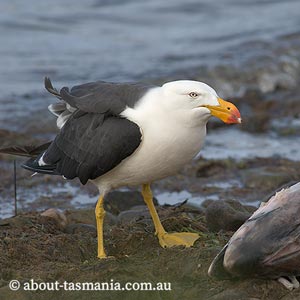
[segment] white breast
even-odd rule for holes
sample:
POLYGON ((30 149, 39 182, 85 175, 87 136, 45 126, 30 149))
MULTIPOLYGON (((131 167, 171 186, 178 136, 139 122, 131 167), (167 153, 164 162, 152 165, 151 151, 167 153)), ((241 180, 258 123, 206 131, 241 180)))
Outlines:
POLYGON ((115 187, 138 185, 145 183, 150 183, 154 181, 177 173, 184 165, 192 160, 199 152, 203 144, 206 133, 206 127, 204 122, 196 126, 187 126, 183 118, 179 118, 175 115, 171 113, 167 116, 152 105, 151 108, 147 107, 142 107, 135 109, 128 108, 121 114, 139 125, 142 132, 142 142, 136 151, 130 156, 124 160, 116 167, 107 173, 93 181, 103 193, 115 187))

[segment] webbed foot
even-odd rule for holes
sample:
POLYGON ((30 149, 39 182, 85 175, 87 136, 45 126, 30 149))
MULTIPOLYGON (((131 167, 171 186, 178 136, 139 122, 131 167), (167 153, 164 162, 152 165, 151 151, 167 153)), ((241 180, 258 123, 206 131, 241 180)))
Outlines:
POLYGON ((177 233, 168 233, 158 234, 158 237, 160 245, 164 248, 166 248, 176 246, 182 246, 189 247, 193 246, 195 242, 199 237, 199 235, 195 233, 185 232, 181 232, 177 233))

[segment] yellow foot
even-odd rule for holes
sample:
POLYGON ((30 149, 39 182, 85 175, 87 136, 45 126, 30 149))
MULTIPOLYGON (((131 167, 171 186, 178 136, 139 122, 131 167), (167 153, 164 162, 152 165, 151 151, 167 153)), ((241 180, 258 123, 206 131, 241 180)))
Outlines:
POLYGON ((98 259, 102 260, 105 259, 103 260, 108 259, 113 259, 116 257, 112 256, 108 256, 105 254, 101 255, 98 255, 97 257, 98 259))
POLYGON ((99 248, 97 258, 100 259, 104 259, 111 258, 107 256, 105 251, 103 247, 102 248, 100 244, 100 250, 99 248))
POLYGON ((107 257, 107 255, 105 254, 100 254, 102 255, 98 255, 97 258, 100 259, 106 259, 107 257))
POLYGON ((176 246, 180 246, 182 245, 186 247, 190 247, 194 245, 194 243, 199 237, 199 235, 195 233, 183 232, 179 233, 170 233, 158 234, 159 243, 163 248, 176 246))

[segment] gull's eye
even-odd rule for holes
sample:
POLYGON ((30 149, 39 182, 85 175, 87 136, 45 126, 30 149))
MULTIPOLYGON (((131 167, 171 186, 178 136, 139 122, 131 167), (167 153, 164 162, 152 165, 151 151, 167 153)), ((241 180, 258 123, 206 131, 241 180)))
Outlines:
POLYGON ((199 94, 195 92, 191 92, 190 94, 189 92, 189 96, 192 98, 196 98, 200 95, 199 94))

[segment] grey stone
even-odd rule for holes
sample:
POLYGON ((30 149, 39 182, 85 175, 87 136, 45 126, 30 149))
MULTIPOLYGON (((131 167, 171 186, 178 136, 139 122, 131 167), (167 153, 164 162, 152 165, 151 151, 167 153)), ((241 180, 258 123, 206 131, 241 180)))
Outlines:
POLYGON ((205 212, 208 229, 216 232, 223 229, 224 230, 234 231, 238 229, 251 215, 239 202, 230 200, 231 201, 227 201, 219 200, 220 201, 215 201, 208 205, 205 212))
POLYGON ((94 237, 98 236, 97 235, 97 231, 95 226, 89 224, 85 224, 79 223, 77 224, 70 224, 66 226, 65 231, 66 233, 73 234, 79 234, 77 233, 86 234, 90 234, 94 237))
MULTIPOLYGON (((140 205, 144 205, 145 203, 142 196, 140 192, 136 191, 130 191, 124 192, 118 191, 114 191, 110 193, 105 197, 104 206, 105 210, 110 212, 115 215, 119 215, 120 212, 125 211, 132 208, 134 206, 140 205)), ((157 201, 154 197, 153 201, 155 206, 156 204, 157 206, 157 201)))

